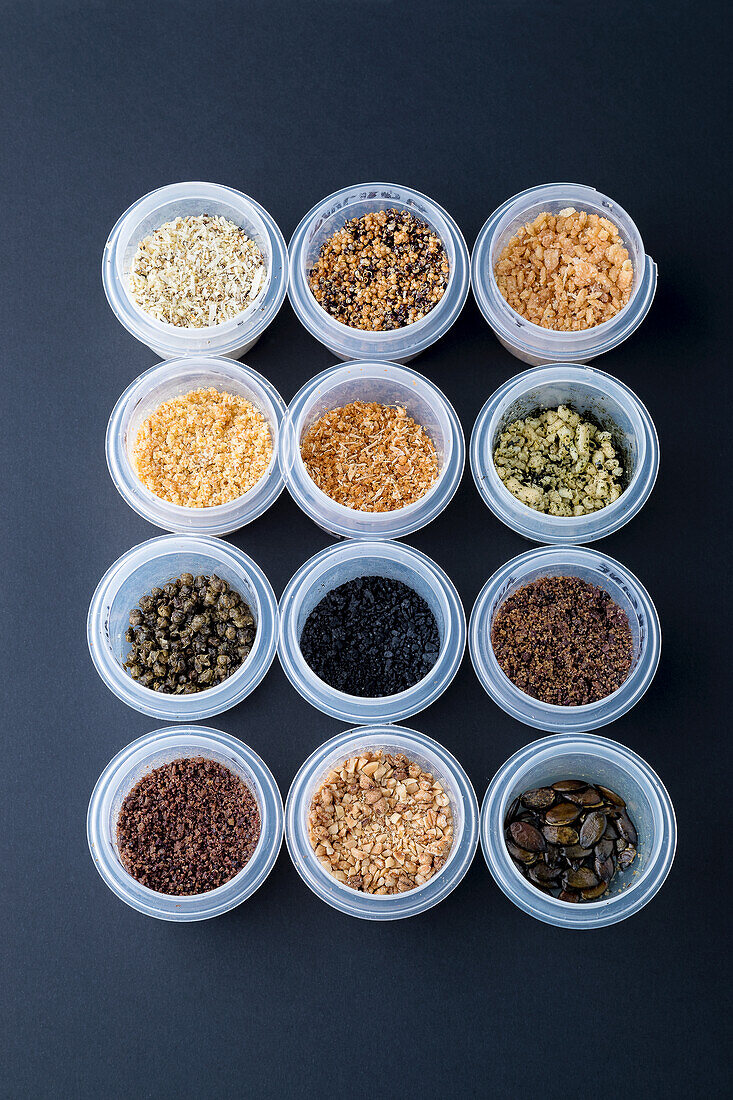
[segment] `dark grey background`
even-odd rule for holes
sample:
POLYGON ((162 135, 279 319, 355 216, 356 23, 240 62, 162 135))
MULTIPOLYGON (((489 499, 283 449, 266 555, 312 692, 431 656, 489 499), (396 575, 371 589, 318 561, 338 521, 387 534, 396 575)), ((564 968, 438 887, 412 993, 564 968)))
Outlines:
MULTIPOLYGON (((24 2, 0 3, 2 146, 2 425, 5 564, 2 574, 5 743, 2 772, 3 988, 2 1092, 9 1096, 511 1096, 719 1096, 725 1081, 730 860, 722 837, 729 828, 728 753, 729 585, 723 521, 730 498, 729 318, 731 256, 724 73, 728 57, 723 4, 618 2, 595 13, 587 3, 287 2, 24 2), (660 672, 641 704, 606 732, 645 756, 668 786, 679 815, 679 852, 669 880, 652 904, 626 924, 591 934, 561 932, 524 917, 495 887, 479 852, 463 885, 439 908, 407 922, 378 926, 342 917, 315 899, 296 875, 284 850, 266 886, 240 909, 209 923, 178 927, 139 916, 107 891, 88 856, 85 835, 86 802, 101 769, 122 746, 159 724, 119 703, 96 677, 84 642, 87 604, 100 575, 125 549, 158 533, 124 506, 106 472, 103 449, 106 420, 119 393, 156 358, 122 329, 105 303, 100 283, 100 255, 109 229, 128 204, 156 186, 184 179, 214 180, 242 189, 267 206, 287 238, 312 204, 342 185, 370 179, 410 183, 454 214, 470 245, 497 204, 529 185, 563 179, 593 184, 628 208, 660 270, 657 299, 640 332, 598 364, 630 385, 649 406, 662 439, 661 477, 647 506, 627 528, 597 545, 638 573, 656 601, 665 634, 660 672)), ((481 798, 496 768, 535 733, 506 717, 483 693, 467 660, 440 702, 409 722, 444 743, 465 765, 481 798)), ((296 768, 317 745, 344 727, 301 702, 276 664, 251 699, 210 723, 242 738, 266 759, 285 794, 296 768)), ((447 512, 408 541, 437 559, 456 582, 468 611, 487 576, 527 546, 485 510, 468 474, 447 512)), ((488 394, 523 366, 501 349, 470 300, 452 331, 415 363, 455 402, 467 436, 488 394)), ((232 538, 263 566, 278 595, 296 568, 329 541, 284 495, 266 516, 232 538)), ((302 330, 287 304, 248 358, 288 399, 333 357, 302 330)))

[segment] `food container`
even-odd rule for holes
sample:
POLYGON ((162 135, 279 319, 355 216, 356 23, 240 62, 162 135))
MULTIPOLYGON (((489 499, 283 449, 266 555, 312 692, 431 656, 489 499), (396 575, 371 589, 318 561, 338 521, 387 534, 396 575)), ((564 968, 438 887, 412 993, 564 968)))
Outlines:
POLYGON ((87 623, 87 638, 93 663, 104 683, 123 702, 142 713, 171 722, 196 721, 224 712, 242 701, 258 686, 270 667, 276 650, 278 616, 276 599, 270 584, 263 572, 249 556, 222 540, 202 535, 163 535, 142 543, 126 552, 107 571, 97 587, 90 605, 87 623), (208 575, 215 573, 243 597, 249 605, 257 626, 253 648, 240 668, 221 683, 195 694, 173 695, 157 692, 134 681, 122 664, 131 647, 124 637, 129 624, 129 614, 141 597, 182 572, 208 575))
POLYGON ((656 290, 657 268, 653 260, 647 255, 638 229, 626 211, 612 200, 591 187, 569 183, 556 183, 534 187, 519 193, 500 206, 485 223, 476 241, 471 262, 471 278, 474 295, 480 310, 502 345, 520 360, 533 365, 555 362, 586 362, 616 347, 637 329, 648 313, 656 290), (522 225, 532 221, 545 210, 555 214, 569 206, 610 218, 617 227, 633 263, 634 279, 630 300, 620 312, 605 322, 585 331, 565 332, 546 329, 527 320, 511 308, 498 289, 494 274, 494 266, 501 251, 522 225))
POLYGON ((400 726, 374 725, 344 732, 321 745, 305 762, 297 773, 286 800, 286 843, 295 868, 312 891, 323 901, 344 914, 370 920, 394 920, 417 915, 433 907, 455 889, 469 868, 476 850, 478 838, 478 803, 471 782, 460 764, 445 748, 424 734, 400 726), (310 843, 307 820, 312 796, 330 770, 345 759, 366 749, 402 753, 433 774, 442 784, 449 797, 453 816, 454 840, 448 857, 442 868, 424 884, 406 892, 392 895, 374 895, 357 891, 338 881, 320 864, 310 843))
POLYGON ((476 674, 485 690, 500 707, 517 720, 536 729, 577 733, 603 726, 626 714, 639 700, 651 683, 659 662, 661 643, 661 631, 656 609, 646 590, 634 575, 617 561, 597 551, 580 547, 540 547, 515 557, 499 569, 485 584, 474 606, 469 627, 469 649, 476 674), (627 614, 634 646, 633 665, 627 679, 615 692, 595 702, 577 706, 563 706, 546 703, 523 692, 506 675, 497 662, 491 643, 491 626, 496 610, 513 592, 541 576, 575 576, 604 589, 627 614))
POLYGON ((614 924, 636 913, 654 897, 667 877, 673 861, 676 847, 676 821, 670 797, 657 775, 646 762, 625 746, 597 735, 564 733, 544 738, 522 748, 499 769, 488 789, 481 809, 481 844, 488 867, 498 886, 515 905, 538 920, 563 928, 590 929, 614 924), (506 811, 512 800, 526 790, 554 783, 563 778, 577 778, 607 786, 624 798, 639 837, 638 854, 630 870, 614 877, 606 895, 594 902, 568 903, 540 891, 525 879, 514 865, 505 845, 503 825, 506 811))
POLYGON ((312 706, 333 717, 362 724, 396 721, 423 710, 444 693, 458 671, 465 647, 466 632, 464 611, 456 589, 446 574, 426 555, 399 543, 349 541, 325 549, 306 562, 291 579, 281 598, 278 655, 285 674, 295 688, 312 706), (389 696, 371 698, 350 695, 329 686, 312 671, 302 655, 299 642, 307 616, 328 592, 342 584, 361 576, 381 576, 402 581, 425 600, 435 616, 441 640, 440 654, 429 674, 405 691, 389 696))
POLYGON ((195 355, 161 362, 140 375, 123 393, 114 408, 107 428, 106 443, 107 464, 115 486, 128 505, 149 522, 168 531, 214 535, 227 534, 244 526, 260 516, 275 502, 284 488, 278 458, 281 424, 285 410, 284 401, 271 383, 251 368, 224 357, 195 355), (266 472, 249 492, 225 504, 204 508, 194 508, 173 504, 158 497, 143 485, 134 469, 132 453, 140 426, 160 405, 199 388, 211 388, 243 397, 262 413, 268 423, 273 443, 273 454, 266 472))
POLYGON ((333 366, 314 377, 293 398, 282 426, 280 460, 283 477, 294 500, 311 519, 330 534, 342 537, 376 540, 403 537, 427 525, 448 505, 460 483, 465 461, 465 440, 457 414, 443 393, 429 380, 408 367, 390 363, 365 361, 333 366), (404 406, 408 414, 427 431, 436 449, 440 468, 437 480, 421 499, 395 511, 379 513, 362 512, 337 503, 317 486, 308 473, 301 457, 300 444, 305 433, 324 413, 354 401, 361 401, 404 406))
POLYGON ((428 197, 408 187, 384 183, 365 183, 343 188, 321 201, 302 219, 290 242, 290 300, 296 314, 306 329, 340 359, 367 359, 405 362, 419 354, 443 336, 458 317, 467 297, 469 277, 469 258, 466 243, 456 223, 445 210, 428 197), (379 210, 392 208, 406 210, 431 226, 442 240, 450 265, 449 281, 443 297, 424 318, 400 329, 372 332, 353 328, 334 319, 317 302, 308 285, 308 273, 313 266, 323 243, 351 219, 379 210))
POLYGON ((222 355, 237 359, 250 349, 276 316, 285 297, 288 279, 287 251, 281 231, 267 211, 254 200, 241 192, 225 186, 202 182, 183 182, 158 188, 138 200, 121 216, 109 236, 102 256, 102 283, 109 303, 117 318, 130 333, 164 359, 188 355, 222 355), (180 216, 196 216, 204 214, 224 217, 240 227, 258 246, 264 258, 267 269, 265 284, 249 307, 232 319, 221 324, 200 328, 186 328, 159 321, 136 304, 128 290, 129 272, 140 241, 160 226, 180 216))
POLYGON ((622 527, 642 508, 654 486, 659 466, 659 443, 653 422, 646 408, 631 390, 613 377, 593 367, 563 363, 528 370, 510 379, 489 398, 476 420, 470 444, 471 471, 479 493, 492 512, 506 525, 526 538, 536 542, 551 544, 587 543, 606 536, 622 527), (626 486, 619 499, 599 510, 580 517, 560 517, 538 512, 514 497, 501 480, 494 465, 493 454, 500 435, 512 422, 563 404, 612 433, 613 444, 622 457, 626 486))
POLYGON ((272 869, 281 847, 283 832, 283 807, 280 792, 268 767, 253 750, 232 736, 209 727, 182 725, 156 730, 132 742, 111 760, 97 782, 90 801, 87 818, 87 836, 91 854, 97 869, 107 886, 128 905, 146 915, 164 920, 180 922, 200 921, 223 914, 249 898, 263 883, 272 869), (218 888, 197 895, 183 896, 168 895, 143 886, 124 869, 119 857, 116 839, 116 823, 121 805, 128 793, 145 774, 174 760, 191 756, 199 756, 218 762, 239 776, 255 798, 260 812, 261 834, 255 851, 247 864, 238 874, 218 888))

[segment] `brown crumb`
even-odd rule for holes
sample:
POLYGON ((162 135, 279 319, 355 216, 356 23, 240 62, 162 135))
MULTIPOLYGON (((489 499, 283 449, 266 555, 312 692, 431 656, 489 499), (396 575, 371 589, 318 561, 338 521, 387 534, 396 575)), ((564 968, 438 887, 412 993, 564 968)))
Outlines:
POLYGON ((503 249, 495 266, 495 275, 499 291, 513 309, 531 322, 545 328, 562 331, 576 331, 588 329, 608 320, 625 307, 629 300, 633 281, 633 266, 616 226, 608 218, 569 207, 556 214, 542 212, 534 221, 523 226, 503 249))
POLYGON ((440 782, 404 755, 367 750, 346 760, 330 772, 312 797, 308 818, 309 840, 321 865, 339 881, 360 892, 383 895, 402 893, 421 885, 436 874, 448 857, 453 842, 453 821, 449 798, 440 782))
POLYGON ((301 454, 308 473, 318 487, 339 504, 357 510, 369 512, 386 512, 396 510, 419 500, 431 487, 438 475, 438 460, 434 445, 424 428, 408 415, 404 407, 356 401, 326 413, 307 430, 301 444, 301 454))
POLYGON ((133 452, 134 466, 141 481, 155 495, 171 503, 187 507, 210 507, 230 502, 252 489, 267 470, 272 454, 272 442, 269 426, 264 416, 241 396, 200 388, 163 404, 140 426, 133 452))

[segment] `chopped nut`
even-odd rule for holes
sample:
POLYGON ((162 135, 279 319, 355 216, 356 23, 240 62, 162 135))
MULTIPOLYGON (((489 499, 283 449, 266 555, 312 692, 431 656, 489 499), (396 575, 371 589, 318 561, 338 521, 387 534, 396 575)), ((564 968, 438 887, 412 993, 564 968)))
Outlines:
POLYGON ((308 817, 310 842, 320 863, 340 881, 361 892, 376 894, 402 893, 428 881, 443 865, 452 845, 453 827, 449 798, 439 782, 401 754, 384 753, 380 750, 351 758, 332 771, 313 794, 308 817), (363 790, 362 779, 380 782, 382 787, 363 790), (412 777, 397 780, 396 775, 412 777), (363 798, 365 803, 353 801, 363 798))

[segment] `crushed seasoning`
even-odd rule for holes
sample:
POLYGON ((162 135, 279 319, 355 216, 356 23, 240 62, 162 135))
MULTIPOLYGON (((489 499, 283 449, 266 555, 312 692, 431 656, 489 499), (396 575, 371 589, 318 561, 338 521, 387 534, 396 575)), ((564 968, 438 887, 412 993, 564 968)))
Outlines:
POLYGON ((261 832, 260 814, 255 798, 239 777, 218 762, 200 757, 178 759, 153 770, 136 784, 124 799, 117 818, 116 840, 120 859, 127 872, 146 887, 168 895, 184 896, 200 894, 223 885, 243 869, 254 854, 261 832))
POLYGON ((217 506, 234 500, 251 490, 266 472, 272 456, 273 446, 269 425, 262 413, 240 395, 221 392, 212 387, 198 389, 164 403, 141 424, 133 450, 133 464, 142 483, 158 497, 179 506, 201 508, 217 506))
POLYGON ((357 401, 327 412, 306 431, 301 443, 301 455, 309 475, 318 487, 339 504, 364 512, 385 512, 399 509, 420 499, 432 486, 438 475, 438 459, 434 445, 424 428, 408 415, 404 407, 357 401))
POLYGON ((140 241, 132 263, 129 279, 130 293, 137 304, 157 320, 181 327, 198 328, 218 325, 238 315, 254 301, 265 284, 266 270, 264 258, 259 248, 240 227, 223 217, 204 214, 198 216, 182 216, 162 225, 140 241))
POLYGON ((336 320, 351 327, 371 331, 393 330, 413 323, 428 314, 442 298, 449 280, 449 262, 443 243, 431 227, 406 210, 389 209, 375 211, 349 221, 324 242, 314 265, 308 274, 309 286, 316 300, 336 320))
POLYGON ((611 433, 600 429, 565 406, 560 406, 511 423, 501 434, 493 456, 497 472, 506 487, 518 500, 539 512, 566 517, 586 515, 600 509, 617 500, 623 490, 623 468, 612 442, 611 433))
POLYGON ((531 322, 545 328, 563 331, 586 330, 608 320, 625 307, 630 298, 633 281, 633 265, 615 224, 605 217, 568 207, 555 214, 545 211, 519 229, 501 251, 494 269, 498 289, 512 309, 531 322))
POLYGON ((495 612, 491 628, 491 644, 498 663, 509 679, 523 692, 546 703, 565 706, 584 705, 606 697, 622 685, 632 669, 633 643, 628 617, 605 590, 574 576, 543 576, 520 588, 508 597, 495 612))

